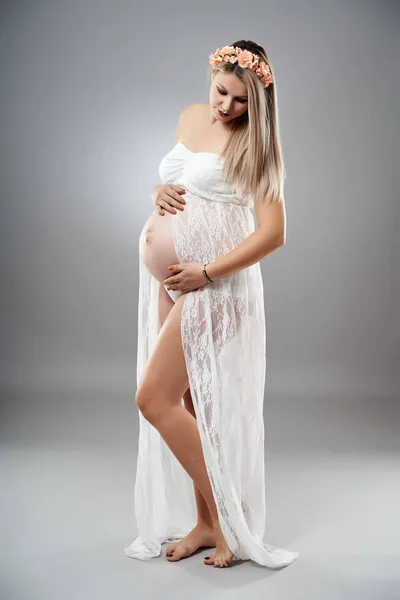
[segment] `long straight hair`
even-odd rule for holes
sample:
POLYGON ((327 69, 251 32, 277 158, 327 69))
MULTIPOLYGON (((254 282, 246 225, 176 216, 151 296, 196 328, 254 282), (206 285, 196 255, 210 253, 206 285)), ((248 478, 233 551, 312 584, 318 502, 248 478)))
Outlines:
POLYGON ((224 159, 224 174, 225 180, 230 182, 238 194, 245 197, 249 196, 267 203, 277 201, 283 197, 283 186, 286 175, 284 167, 278 118, 278 107, 276 81, 274 70, 265 50, 261 45, 249 40, 240 40, 229 45, 249 51, 259 56, 261 60, 268 64, 274 81, 265 89, 255 73, 249 69, 240 67, 237 63, 222 62, 215 66, 210 66, 210 72, 234 73, 246 85, 248 93, 248 110, 242 115, 230 123, 231 129, 227 143, 223 153, 224 159))

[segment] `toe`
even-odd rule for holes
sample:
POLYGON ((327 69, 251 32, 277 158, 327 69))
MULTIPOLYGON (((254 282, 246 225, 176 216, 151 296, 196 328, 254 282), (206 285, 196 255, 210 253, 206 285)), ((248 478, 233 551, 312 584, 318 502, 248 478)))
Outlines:
POLYGON ((169 544, 166 549, 166 555, 168 556, 172 555, 172 554, 176 548, 177 544, 178 543, 171 543, 173 544, 169 544))
POLYGON ((214 559, 215 555, 213 554, 208 557, 205 557, 204 560, 205 564, 212 565, 213 565, 214 561, 214 559))

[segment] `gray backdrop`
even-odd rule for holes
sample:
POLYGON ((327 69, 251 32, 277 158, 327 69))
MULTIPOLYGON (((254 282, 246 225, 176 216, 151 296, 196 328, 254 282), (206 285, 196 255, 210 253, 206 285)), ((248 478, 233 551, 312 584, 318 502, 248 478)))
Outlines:
MULTIPOLYGON (((1 192, 0 249, 1 287, 1 430, 4 482, 3 508, 7 597, 51 597, 51 570, 80 554, 88 543, 104 547, 105 573, 95 560, 76 573, 68 598, 77 598, 91 587, 106 594, 119 567, 118 582, 129 590, 144 565, 124 557, 122 548, 134 537, 133 490, 138 420, 135 405, 139 234, 153 207, 149 192, 159 181, 158 164, 173 145, 178 116, 187 103, 209 101, 208 54, 243 37, 262 44, 270 56, 276 76, 286 177, 287 245, 262 260, 267 324, 266 437, 271 539, 301 552, 301 557, 280 579, 293 578, 287 589, 268 579, 269 592, 295 597, 299 572, 307 598, 367 597, 377 584, 382 598, 391 596, 400 563, 398 549, 391 541, 397 518, 398 489, 399 291, 399 43, 399 3, 394 1, 212 2, 55 1, 3 2, 0 11, 1 192), (359 521, 349 530, 347 507, 357 505, 359 521), (315 484, 326 475, 329 488, 318 500, 315 484), (352 552, 352 574, 346 572, 343 547, 352 552), (15 580, 23 559, 28 588, 15 580), (368 470, 345 500, 346 489, 364 469, 368 470), (385 531, 375 516, 383 510, 387 518, 385 531), (328 571, 317 570, 325 559, 328 571), (378 479, 388 472, 388 482, 378 479)), ((148 568, 143 592, 158 591, 148 568)), ((212 575, 195 557, 205 581, 212 575)))

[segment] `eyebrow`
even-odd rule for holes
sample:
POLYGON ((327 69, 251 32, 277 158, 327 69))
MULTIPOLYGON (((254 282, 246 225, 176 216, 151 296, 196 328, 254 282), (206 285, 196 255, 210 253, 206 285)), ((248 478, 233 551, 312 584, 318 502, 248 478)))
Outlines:
MULTIPOLYGON (((226 88, 221 84, 219 82, 218 84, 223 90, 227 92, 226 88)), ((236 96, 236 98, 248 99, 248 96, 236 96)))

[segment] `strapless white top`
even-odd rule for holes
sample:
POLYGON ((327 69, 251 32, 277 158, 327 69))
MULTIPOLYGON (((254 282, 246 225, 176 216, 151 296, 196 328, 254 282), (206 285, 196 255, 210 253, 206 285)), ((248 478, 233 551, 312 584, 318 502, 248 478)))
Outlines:
POLYGON ((191 152, 182 142, 178 142, 162 159, 159 165, 159 174, 163 184, 170 183, 184 187, 188 193, 215 202, 235 204, 252 208, 254 204, 251 195, 244 198, 234 193, 233 188, 224 181, 223 172, 224 158, 213 152, 191 152))

